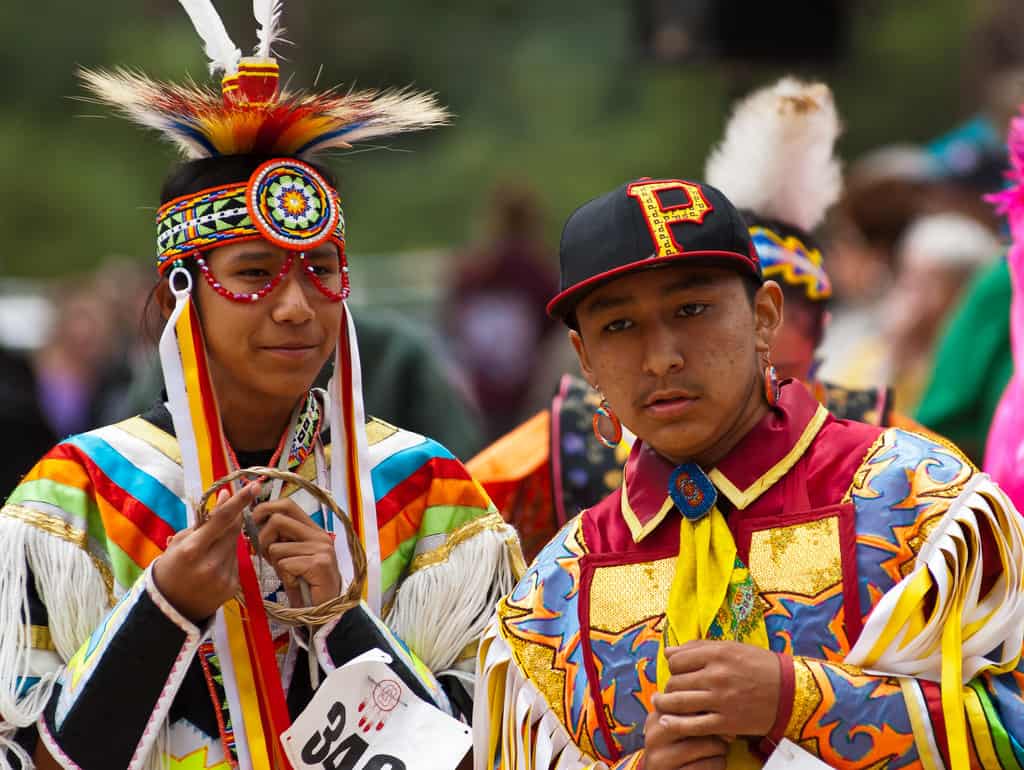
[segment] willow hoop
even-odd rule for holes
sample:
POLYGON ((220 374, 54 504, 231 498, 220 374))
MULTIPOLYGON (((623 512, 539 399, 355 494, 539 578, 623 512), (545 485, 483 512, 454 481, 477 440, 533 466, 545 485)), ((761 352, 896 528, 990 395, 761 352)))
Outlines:
MULTIPOLYGON (((294 484, 310 493, 315 499, 334 513, 335 519, 343 524, 352 561, 354 576, 347 589, 338 596, 316 606, 296 608, 265 600, 264 606, 268 615, 280 623, 290 626, 316 626, 323 625, 341 617, 346 611, 358 605, 362 599, 367 577, 367 569, 365 551, 349 517, 338 505, 329 494, 317 485, 294 473, 267 467, 256 466, 235 471, 214 482, 201 498, 197 507, 197 528, 205 523, 210 515, 207 509, 208 502, 220 489, 241 478, 271 478, 294 484)), ((250 530, 251 520, 246 512, 246 529, 250 530)), ((240 595, 235 598, 242 602, 240 595)))

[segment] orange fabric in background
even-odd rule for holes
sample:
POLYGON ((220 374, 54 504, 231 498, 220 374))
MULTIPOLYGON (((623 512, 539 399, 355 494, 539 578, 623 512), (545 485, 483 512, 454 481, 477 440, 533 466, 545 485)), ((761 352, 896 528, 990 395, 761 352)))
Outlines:
POLYGON ((470 474, 481 483, 506 521, 513 525, 519 533, 525 558, 529 563, 557 530, 557 524, 552 495, 550 452, 551 448, 551 416, 549 411, 542 411, 484 450, 466 464, 470 474))
POLYGON ((542 468, 549 466, 551 414, 549 410, 543 410, 486 448, 465 464, 470 475, 482 484, 503 515, 508 520, 508 508, 515 496, 518 485, 542 468))

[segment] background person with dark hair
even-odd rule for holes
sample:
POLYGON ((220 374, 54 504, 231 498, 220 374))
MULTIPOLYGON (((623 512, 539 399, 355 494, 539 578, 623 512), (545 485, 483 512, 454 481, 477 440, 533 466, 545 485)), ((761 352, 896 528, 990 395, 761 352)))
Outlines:
POLYGON ((23 354, 0 347, 0 433, 11 438, 0 450, 0 497, 5 499, 43 453, 54 445, 56 434, 45 418, 38 397, 38 390, 30 358, 23 354))
POLYGON ((451 352, 468 376, 485 424, 486 440, 492 441, 527 417, 531 382, 536 373, 544 341, 549 337, 554 325, 543 314, 544 304, 557 282, 543 238, 543 219, 536 194, 520 185, 502 184, 492 194, 486 237, 456 256, 456 268, 448 286, 442 309, 442 323, 451 352))

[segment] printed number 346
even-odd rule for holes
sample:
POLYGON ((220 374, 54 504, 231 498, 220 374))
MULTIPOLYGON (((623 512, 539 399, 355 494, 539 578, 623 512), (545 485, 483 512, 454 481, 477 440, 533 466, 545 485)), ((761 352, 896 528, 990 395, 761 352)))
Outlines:
MULTIPOLYGON (((313 734, 303 747, 301 753, 302 760, 311 765, 318 765, 325 770, 355 770, 369 747, 368 743, 355 732, 342 740, 346 721, 345 706, 340 702, 335 702, 329 710, 327 716, 328 724, 324 729, 313 734)), ((406 763, 395 757, 384 754, 372 755, 364 764, 359 766, 360 770, 406 770, 406 763)))

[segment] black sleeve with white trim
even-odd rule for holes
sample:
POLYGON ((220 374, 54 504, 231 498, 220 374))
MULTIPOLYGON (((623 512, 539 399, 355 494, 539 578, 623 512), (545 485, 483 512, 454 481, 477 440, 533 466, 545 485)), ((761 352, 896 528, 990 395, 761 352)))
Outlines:
POLYGON ((53 756, 64 765, 89 770, 108 770, 113 767, 134 770, 143 765, 202 639, 202 630, 180 615, 157 590, 150 567, 104 619, 87 642, 67 664, 39 721, 40 736, 53 756))

